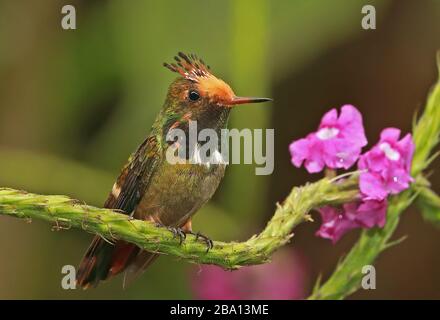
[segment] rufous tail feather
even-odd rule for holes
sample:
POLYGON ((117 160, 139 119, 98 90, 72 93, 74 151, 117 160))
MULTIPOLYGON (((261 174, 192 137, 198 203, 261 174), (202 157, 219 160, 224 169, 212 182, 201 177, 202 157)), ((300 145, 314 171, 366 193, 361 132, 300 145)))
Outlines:
POLYGON ((100 282, 118 274, 126 268, 132 259, 136 256, 140 249, 136 246, 122 241, 119 241, 113 245, 109 243, 100 237, 96 236, 83 258, 78 268, 77 277, 77 285, 82 288, 86 289, 90 287, 96 287, 100 282))

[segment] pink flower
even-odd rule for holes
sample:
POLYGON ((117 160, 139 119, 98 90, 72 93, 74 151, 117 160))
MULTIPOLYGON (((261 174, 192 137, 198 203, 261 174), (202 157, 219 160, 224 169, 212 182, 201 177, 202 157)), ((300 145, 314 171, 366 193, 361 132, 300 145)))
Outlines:
POLYGON ((361 156, 358 165, 359 169, 365 171, 360 174, 360 180, 359 185, 364 198, 369 199, 383 200, 390 194, 396 194, 408 188, 413 179, 410 175, 411 164, 414 151, 414 144, 410 133, 400 140, 400 130, 395 128, 387 128, 382 131, 379 143, 375 145, 372 149, 361 156))
POLYGON ((304 162, 306 170, 310 173, 320 172, 326 166, 333 169, 340 168, 348 169, 356 162, 361 152, 361 148, 367 144, 360 112, 352 105, 343 105, 339 117, 335 108, 324 115, 317 131, 309 134, 306 138, 300 139, 295 141, 290 144, 289 148, 293 165, 300 167, 304 162))
POLYGON ((276 253, 273 257, 273 261, 269 263, 255 266, 243 267, 238 270, 232 271, 226 271, 217 266, 209 265, 204 265, 199 268, 194 268, 191 277, 193 290, 195 298, 211 300, 218 299, 229 299, 233 300, 244 299, 301 299, 305 297, 306 275, 306 270, 304 261, 301 256, 290 249, 284 249, 276 253))
POLYGON ((323 207, 319 209, 322 220, 322 224, 316 235, 330 240, 335 243, 346 233, 351 230, 357 228, 371 228, 375 226, 382 227, 385 225, 387 204, 386 200, 381 201, 371 200, 365 200, 363 201, 348 203, 339 208, 328 206, 323 207))

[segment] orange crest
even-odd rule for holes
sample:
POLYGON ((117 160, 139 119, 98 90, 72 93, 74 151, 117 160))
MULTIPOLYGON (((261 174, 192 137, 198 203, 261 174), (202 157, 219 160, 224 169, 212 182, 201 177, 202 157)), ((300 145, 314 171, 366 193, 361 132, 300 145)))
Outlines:
POLYGON ((194 82, 199 82, 201 78, 206 78, 212 75, 210 72, 210 68, 206 65, 202 59, 198 58, 195 54, 191 54, 187 55, 180 51, 177 56, 175 56, 176 63, 164 63, 164 66, 174 72, 178 73, 185 78, 194 82))
POLYGON ((216 100, 216 102, 227 105, 234 97, 234 93, 228 84, 213 75, 210 71, 210 67, 205 64, 203 60, 198 57, 194 54, 189 54, 189 55, 179 52, 177 56, 175 56, 176 63, 165 63, 163 65, 172 71, 177 73, 186 79, 196 83, 202 95, 208 97, 212 100, 216 100))

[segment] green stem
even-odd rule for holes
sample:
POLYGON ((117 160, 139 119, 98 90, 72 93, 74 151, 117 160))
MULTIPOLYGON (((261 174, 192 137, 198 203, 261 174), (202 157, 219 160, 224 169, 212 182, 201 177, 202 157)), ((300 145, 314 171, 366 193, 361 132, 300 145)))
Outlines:
POLYGON ((55 195, 49 196, 33 194, 7 188, 0 188, 0 214, 29 219, 41 219, 52 223, 54 229, 59 230, 74 228, 79 228, 94 234, 98 234, 110 241, 123 240, 133 243, 147 250, 179 257, 195 263, 214 264, 229 269, 233 269, 246 265, 260 264, 267 262, 274 251, 288 242, 291 237, 291 231, 296 225, 309 218, 308 214, 311 209, 327 204, 334 204, 343 203, 355 199, 358 193, 357 189, 356 176, 336 183, 328 179, 323 179, 317 182, 294 188, 284 202, 278 206, 273 217, 261 233, 244 242, 214 242, 214 248, 206 252, 206 245, 191 235, 181 244, 168 229, 157 227, 148 222, 134 219, 115 211, 88 206, 68 197, 55 195))

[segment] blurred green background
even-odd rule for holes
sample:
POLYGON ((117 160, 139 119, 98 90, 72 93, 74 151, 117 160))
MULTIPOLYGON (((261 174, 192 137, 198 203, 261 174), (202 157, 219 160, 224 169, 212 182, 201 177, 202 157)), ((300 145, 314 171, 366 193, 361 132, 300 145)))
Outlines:
MULTIPOLYGON (((164 61, 170 61, 177 51, 195 52, 210 64, 215 73, 229 82, 237 94, 274 97, 275 103, 237 108, 232 114, 230 127, 275 128, 275 172, 269 176, 255 176, 253 165, 234 165, 229 167, 224 181, 214 198, 195 218, 195 228, 219 240, 243 240, 260 230, 271 215, 276 201, 281 201, 293 186, 320 178, 291 167, 287 147, 290 142, 315 128, 323 112, 346 103, 353 103, 363 112, 365 126, 370 143, 375 143, 383 126, 397 126, 409 132, 413 113, 422 107, 429 89, 436 79, 435 53, 440 47, 440 1, 290 0, 187 1, 57 0, 26 1, 0 0, 0 185, 49 194, 65 194, 100 207, 126 159, 147 134, 155 116, 161 107, 169 84, 175 76, 161 66, 164 61), (366 31, 361 28, 361 7, 366 4, 374 4, 377 11, 377 29, 366 31), (74 4, 77 15, 77 30, 62 30, 60 23, 63 4, 74 4)), ((191 298, 189 270, 193 266, 169 257, 160 258, 137 283, 123 291, 120 277, 89 291, 61 289, 61 267, 66 264, 77 265, 93 236, 77 230, 53 232, 48 224, 37 221, 27 224, 23 221, 0 216, 0 298, 114 298, 118 299, 191 298)), ((352 298, 440 298, 440 257, 438 253, 440 230, 424 222, 415 208, 405 214, 397 233, 410 236, 407 240, 382 255, 377 263, 377 290, 357 292, 352 298)), ((314 236, 318 223, 298 226, 291 245, 306 258, 309 271, 308 292, 318 273, 329 274, 340 256, 348 251, 358 235, 352 232, 335 246, 314 236)), ((439 174, 432 175, 435 190, 439 191, 439 174)))

